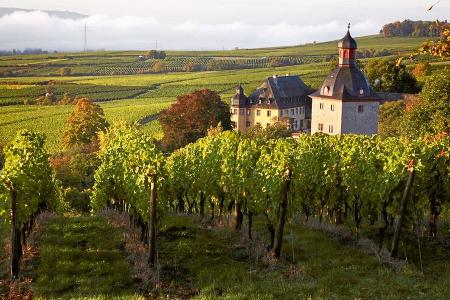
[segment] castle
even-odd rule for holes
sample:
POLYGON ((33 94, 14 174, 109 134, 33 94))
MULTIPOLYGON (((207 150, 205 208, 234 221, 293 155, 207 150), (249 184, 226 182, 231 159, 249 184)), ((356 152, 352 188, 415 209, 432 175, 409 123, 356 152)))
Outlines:
POLYGON ((249 127, 259 124, 264 128, 280 120, 286 120, 293 131, 300 132, 308 132, 312 133, 321 132, 329 134, 363 134, 372 135, 378 132, 378 117, 379 105, 382 100, 373 90, 363 72, 357 68, 355 55, 357 47, 357 43, 351 36, 348 29, 346 36, 338 42, 339 54, 339 63, 336 69, 327 76, 320 89, 313 93, 298 76, 275 76, 267 78, 259 88, 247 98, 241 85, 238 87, 231 103, 231 119, 234 129, 245 133, 249 127))

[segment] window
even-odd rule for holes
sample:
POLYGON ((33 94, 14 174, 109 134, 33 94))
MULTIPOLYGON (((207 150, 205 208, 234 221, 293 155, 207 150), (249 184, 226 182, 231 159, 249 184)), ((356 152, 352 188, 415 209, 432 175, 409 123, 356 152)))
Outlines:
POLYGON ((305 107, 303 106, 301 107, 300 108, 300 114, 305 114, 305 107))
POLYGON ((247 121, 246 123, 246 127, 250 127, 251 126, 250 121, 247 121))
POLYGON ((329 130, 328 131, 329 133, 333 133, 334 129, 333 125, 329 125, 329 130))
POLYGON ((331 107, 331 111, 335 111, 335 105, 331 104, 330 109, 331 107))
POLYGON ((260 116, 261 114, 261 110, 257 110, 257 116, 260 116))
POLYGON ((361 95, 364 95, 364 90, 361 88, 359 91, 360 96, 361 95))
POLYGON ((323 132, 323 129, 324 125, 322 123, 318 123, 318 131, 323 132))
POLYGON ((246 110, 247 116, 250 116, 251 112, 251 109, 248 109, 246 110))
POLYGON ((289 110, 287 109, 285 109, 285 115, 288 115, 289 114, 289 110))
POLYGON ((233 113, 231 114, 236 115, 237 115, 238 111, 237 113, 237 109, 233 109, 233 113))
POLYGON ((306 121, 306 128, 311 128, 311 121, 312 120, 308 119, 306 121))
POLYGON ((290 110, 291 115, 294 115, 295 111, 293 108, 290 110))
POLYGON ((324 109, 324 104, 322 103, 320 103, 320 108, 321 110, 324 109))
POLYGON ((300 120, 300 129, 303 129, 304 125, 304 120, 300 120))
POLYGON ((294 122, 294 129, 297 129, 298 127, 298 122, 296 119, 294 122))
POLYGON ((239 113, 240 115, 244 115, 244 109, 240 109, 239 113))
POLYGON ((260 122, 256 122, 256 125, 261 126, 261 123, 260 122))
POLYGON ((267 113, 267 117, 270 117, 271 115, 271 110, 268 110, 267 113))
POLYGON ((358 105, 358 109, 357 107, 358 113, 363 113, 364 111, 364 106, 362 105, 358 105))
POLYGON ((299 108, 297 108, 299 107, 295 108, 295 114, 299 114, 299 108))
POLYGON ((283 110, 280 110, 280 116, 283 116, 283 110))
POLYGON ((233 122, 232 120, 231 124, 232 128, 236 128, 236 122, 233 122))

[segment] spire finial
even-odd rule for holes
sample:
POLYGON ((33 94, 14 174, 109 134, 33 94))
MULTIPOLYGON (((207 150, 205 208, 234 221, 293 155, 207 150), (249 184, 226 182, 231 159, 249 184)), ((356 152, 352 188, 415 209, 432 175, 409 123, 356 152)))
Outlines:
POLYGON ((348 32, 350 30, 351 24, 349 22, 348 24, 347 28, 348 26, 348 32))

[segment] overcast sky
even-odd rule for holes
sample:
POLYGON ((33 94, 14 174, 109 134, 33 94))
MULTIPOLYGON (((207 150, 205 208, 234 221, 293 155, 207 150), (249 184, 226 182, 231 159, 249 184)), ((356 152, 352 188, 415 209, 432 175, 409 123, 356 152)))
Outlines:
POLYGON ((0 18, 0 49, 36 47, 52 50, 80 50, 83 46, 83 38, 82 27, 85 22, 88 26, 88 47, 92 49, 153 49, 157 39, 160 48, 169 49, 221 49, 292 45, 315 41, 323 41, 337 39, 344 35, 347 21, 352 23, 352 35, 357 36, 377 33, 384 23, 405 19, 442 20, 450 17, 450 0, 441 0, 431 12, 426 9, 437 0, 314 0, 157 0, 5 0, 0 0, 0 7, 12 7, 47 10, 67 10, 90 15, 86 20, 64 20, 41 13, 17 13, 0 18))

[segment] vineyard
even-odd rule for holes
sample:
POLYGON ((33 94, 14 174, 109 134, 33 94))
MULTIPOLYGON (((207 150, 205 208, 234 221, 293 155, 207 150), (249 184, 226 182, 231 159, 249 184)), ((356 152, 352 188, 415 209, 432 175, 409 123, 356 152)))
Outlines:
MULTIPOLYGON (((120 245, 123 227, 108 228, 124 221, 134 233, 133 242, 147 247, 149 255, 139 256, 138 265, 149 265, 150 286, 146 293, 177 298, 205 297, 209 298, 257 296, 263 298, 310 296, 336 297, 343 296, 376 298, 379 293, 389 293, 394 290, 405 298, 420 294, 433 298, 448 294, 448 252, 435 257, 433 247, 447 247, 432 242, 439 236, 445 237, 448 224, 450 169, 450 136, 444 133, 415 140, 359 136, 302 135, 297 139, 246 139, 236 132, 216 132, 169 155, 163 155, 154 144, 152 137, 133 125, 119 124, 102 134, 99 155, 101 163, 95 174, 95 183, 91 199, 92 209, 102 217, 68 218, 50 217, 46 234, 42 238, 44 249, 36 292, 42 299, 64 295, 79 297, 125 293, 125 299, 136 299, 129 276, 136 266, 133 261, 125 261, 125 250, 113 254, 115 247, 128 248, 120 245), (309 228, 307 224, 325 224, 349 230, 346 239, 357 239, 364 235, 372 236, 373 249, 364 254, 351 243, 333 239, 326 233, 309 228), (86 272, 87 262, 102 260, 94 273, 86 272), (53 277, 52 272, 68 277, 50 286, 48 276, 53 277), (336 287, 336 276, 343 276, 353 284, 336 287), (124 290, 107 289, 110 280, 125 286, 124 290), (111 232, 112 240, 94 239, 96 234, 111 232), (102 270, 121 270, 114 279, 102 270), (417 228, 419 243, 408 241, 417 228), (81 225, 91 231, 78 231, 81 225), (407 259, 408 265, 399 263, 407 259), (61 261, 51 259, 52 255, 61 261)), ((21 238, 28 237, 33 220, 41 210, 60 211, 64 208, 58 185, 52 178, 42 136, 23 130, 6 149, 2 178, 5 188, 0 195, 13 201, 2 201, 0 216, 5 218, 7 210, 12 209, 15 231, 10 231, 9 224, 2 221, 0 231, 12 233, 11 237, 18 252, 22 246, 21 238), (17 168, 17 162, 28 155, 31 159, 17 168)), ((12 272, 19 272, 20 254, 12 262, 12 272)))
MULTIPOLYGON (((77 299, 81 300, 208 299, 447 299, 450 292, 450 135, 446 132, 415 138, 347 135, 331 136, 320 134, 274 139, 249 136, 212 127, 206 137, 172 152, 161 150, 163 134, 157 117, 181 95, 204 89, 216 91, 227 104, 240 83, 248 95, 272 75, 299 75, 310 88, 318 89, 329 72, 330 60, 336 53, 335 41, 290 47, 220 51, 167 51, 166 59, 150 59, 141 51, 109 51, 0 57, 0 223, 0 299, 77 299), (93 137, 88 144, 77 144, 83 138, 76 139, 72 148, 67 147, 67 127, 84 135, 93 110, 105 126, 92 130, 93 137), (57 102, 63 98, 89 97, 94 103, 84 106, 57 102), (54 99, 46 105, 35 101, 40 98, 54 99), (84 113, 83 118, 74 118, 74 108, 84 113), (61 68, 70 68, 70 74, 62 75, 61 68)), ((362 52, 408 53, 417 48, 423 38, 385 38, 370 36, 357 39, 362 52)), ((428 58, 434 69, 446 68, 448 62, 428 58)), ((416 63, 407 61, 408 69, 416 63)))
MULTIPOLYGON (((164 72, 185 72, 193 68, 191 71, 211 71, 265 68, 279 66, 300 65, 324 62, 336 55, 336 42, 317 43, 290 47, 242 50, 214 51, 167 51, 168 56, 165 60, 155 59, 144 59, 138 58, 146 54, 144 52, 130 51, 121 52, 103 51, 88 53, 73 53, 38 55, 26 55, 6 57, 0 57, 0 77, 29 77, 60 76, 61 68, 69 68, 72 76, 103 76, 143 74, 154 73, 153 66, 158 62, 164 62, 164 72), (272 59, 278 60, 275 64, 272 59)), ((378 35, 357 38, 361 51, 384 52, 393 55, 414 50, 426 39, 422 38, 384 38, 378 35)))

